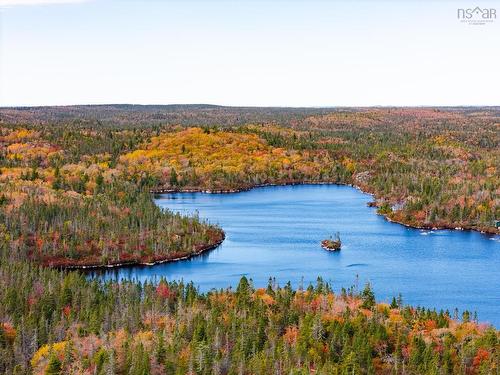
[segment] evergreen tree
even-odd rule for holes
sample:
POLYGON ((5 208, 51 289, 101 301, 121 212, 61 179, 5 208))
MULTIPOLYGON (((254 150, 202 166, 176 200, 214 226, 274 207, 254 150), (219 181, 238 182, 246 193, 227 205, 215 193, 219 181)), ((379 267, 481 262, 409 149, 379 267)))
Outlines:
POLYGON ((178 176, 176 171, 175 168, 172 168, 170 174, 170 185, 173 186, 177 186, 178 184, 178 176))
POLYGON ((374 306, 376 302, 375 300, 375 296, 372 289, 370 284, 368 283, 367 283, 361 294, 362 302, 363 300, 362 306, 363 308, 370 309, 374 306))
POLYGON ((58 375, 62 374, 62 364, 61 362, 54 353, 50 356, 50 358, 47 367, 45 371, 45 375, 58 375))

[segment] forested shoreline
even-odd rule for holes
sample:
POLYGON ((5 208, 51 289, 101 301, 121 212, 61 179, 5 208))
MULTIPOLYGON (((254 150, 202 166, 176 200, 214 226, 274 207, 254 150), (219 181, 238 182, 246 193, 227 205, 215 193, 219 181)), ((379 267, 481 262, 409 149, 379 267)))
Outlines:
POLYGON ((320 279, 316 284, 295 289, 289 285, 279 286, 271 279, 267 288, 255 289, 250 281, 243 277, 235 290, 216 290, 199 294, 194 285, 162 280, 152 283, 90 281, 78 272, 60 272, 32 264, 2 260, 0 264, 1 289, 0 294, 0 371, 7 374, 254 374, 284 373, 307 374, 494 374, 498 371, 500 335, 493 327, 478 323, 474 314, 431 310, 405 306, 401 298, 396 296, 391 303, 377 303, 369 284, 358 290, 356 286, 334 293, 329 285, 320 279))
POLYGON ((323 374, 497 374, 499 367, 499 331, 478 321, 471 312, 439 312, 406 306, 396 297, 390 305, 377 303, 369 286, 360 291, 353 287, 336 294, 325 282, 296 289, 271 282, 266 289, 253 289, 250 280, 242 279, 237 289, 200 293, 190 284, 160 282, 152 283, 88 281, 79 271, 61 271, 54 268, 152 263, 189 257, 216 246, 224 237, 223 229, 199 219, 164 211, 154 204, 150 191, 236 191, 271 184, 332 183, 353 185, 373 195, 379 214, 409 226, 463 228, 497 234, 496 222, 500 216, 499 108, 380 108, 324 109, 228 108, 212 106, 78 106, 37 108, 0 108, 0 372, 11 374, 210 374, 318 373, 323 374))
MULTIPOLYGON (((379 213, 394 221, 415 227, 430 228, 456 228, 498 233, 496 225, 499 215, 499 152, 498 109, 494 107, 478 108, 453 108, 321 109, 231 108, 212 106, 82 106, 74 107, 0 109, 1 122, 18 128, 31 127, 38 132, 52 121, 50 138, 68 155, 72 155, 71 165, 93 164, 98 173, 116 176, 136 186, 148 186, 154 190, 177 190, 237 191, 261 185, 308 182, 329 182, 352 185, 374 195, 379 213), (79 150, 61 140, 62 133, 71 131, 73 137, 83 136, 87 143, 79 150), (95 152, 103 160, 79 160, 79 156, 90 152, 91 146, 104 153, 95 152), (94 140, 87 139, 92 134, 98 135, 94 140), (202 127, 188 128, 196 123, 202 127)), ((78 172, 91 180, 81 182, 77 190, 92 183, 89 172, 79 167, 78 172)), ((41 152, 44 147, 16 142, 41 152)), ((75 186, 67 186, 62 189, 74 190, 75 186)))

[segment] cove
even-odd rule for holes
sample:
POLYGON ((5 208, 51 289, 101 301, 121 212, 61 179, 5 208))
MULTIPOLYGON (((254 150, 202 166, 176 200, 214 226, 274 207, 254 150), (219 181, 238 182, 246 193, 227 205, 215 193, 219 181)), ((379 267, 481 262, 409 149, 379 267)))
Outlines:
POLYGON ((500 275, 498 268, 500 261, 500 236, 485 235, 476 232, 441 230, 432 231, 409 228, 386 220, 366 204, 372 200, 371 196, 349 186, 329 185, 286 186, 264 187, 233 194, 177 193, 156 196, 155 201, 160 207, 188 215, 196 214, 212 223, 220 224, 226 234, 225 242, 216 249, 189 260, 146 267, 142 266, 93 271, 90 276, 106 279, 135 279, 140 281, 160 279, 192 281, 203 291, 218 288, 235 287, 242 275, 252 278, 256 287, 265 287, 270 277, 274 277, 281 286, 290 281, 294 287, 315 283, 318 276, 331 283, 336 291, 358 284, 361 289, 367 281, 372 284, 378 300, 387 301, 401 293, 404 303, 438 309, 447 309, 453 314, 454 309, 476 311, 480 320, 500 327, 500 275), (320 248, 321 241, 337 231, 341 232, 342 250, 338 252, 328 252, 320 248))

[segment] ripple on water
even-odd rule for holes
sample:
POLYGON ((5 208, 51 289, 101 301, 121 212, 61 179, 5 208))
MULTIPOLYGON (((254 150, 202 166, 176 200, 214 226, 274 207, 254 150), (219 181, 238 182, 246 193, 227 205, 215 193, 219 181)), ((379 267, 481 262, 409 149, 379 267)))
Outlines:
POLYGON ((345 267, 349 267, 347 268, 351 267, 364 267, 369 265, 365 263, 352 263, 354 264, 350 264, 345 267))
MULTIPOLYGON (((289 281, 296 287, 301 284, 315 283, 318 276, 331 281, 335 289, 352 286, 358 274, 360 284, 370 281, 379 299, 387 301, 401 293, 406 303, 453 311, 454 307, 478 312, 480 320, 489 321, 500 327, 500 307, 498 301, 500 246, 499 236, 493 237, 474 232, 446 230, 419 230, 388 222, 366 205, 373 197, 348 186, 322 185, 304 185, 260 188, 236 194, 206 194, 200 193, 174 194, 171 200, 162 195, 155 201, 159 206, 179 212, 199 212, 199 216, 219 225, 226 231, 227 239, 217 250, 189 261, 118 271, 121 276, 142 280, 159 278, 191 280, 203 290, 236 286, 242 274, 252 279, 255 287, 265 287, 270 277, 276 276, 276 282, 282 285, 289 281), (318 243, 339 231, 344 245, 341 251, 333 253, 322 250, 318 243)), ((116 271, 99 273, 100 277, 112 278, 116 271)))

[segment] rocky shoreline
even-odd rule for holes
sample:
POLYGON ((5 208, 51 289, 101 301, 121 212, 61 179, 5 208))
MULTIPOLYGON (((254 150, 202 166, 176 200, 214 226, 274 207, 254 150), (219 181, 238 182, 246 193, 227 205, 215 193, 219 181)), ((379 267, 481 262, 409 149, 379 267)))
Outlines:
MULTIPOLYGON (((137 259, 123 260, 116 261, 105 264, 88 262, 76 263, 71 263, 71 261, 66 259, 54 259, 44 262, 49 267, 67 270, 93 270, 131 267, 138 266, 149 266, 191 259, 192 258, 214 249, 221 245, 225 238, 225 232, 221 230, 221 235, 215 242, 201 247, 195 251, 188 254, 170 256, 141 258, 137 259)), ((201 192, 209 194, 225 194, 242 192, 261 187, 278 186, 303 185, 329 185, 341 185, 336 182, 328 182, 304 181, 300 182, 294 181, 288 181, 286 182, 243 186, 238 188, 230 189, 205 189, 197 187, 177 188, 159 188, 150 190, 150 193, 155 194, 184 193, 188 193, 201 192)))
MULTIPOLYGON (((195 193, 199 192, 209 194, 226 194, 243 192, 258 188, 277 186, 315 185, 336 185, 349 186, 357 189, 366 194, 374 196, 374 194, 367 189, 355 184, 349 184, 331 181, 286 181, 282 182, 258 184, 254 185, 248 185, 227 189, 209 189, 196 187, 174 188, 170 187, 166 188, 160 188, 149 190, 153 194, 189 193, 195 193)), ((473 231, 479 232, 485 234, 500 234, 500 230, 493 227, 484 227, 462 226, 458 227, 451 224, 441 223, 437 225, 435 224, 427 224, 423 223, 417 224, 412 224, 390 218, 388 214, 377 214, 381 215, 390 222, 402 225, 414 229, 437 230, 450 230, 473 231)), ((377 201, 368 202, 368 207, 378 207, 377 201)))
POLYGON ((221 230, 221 237, 216 242, 202 246, 193 252, 184 255, 169 257, 171 256, 164 256, 151 259, 153 260, 139 259, 135 259, 124 261, 118 261, 105 264, 68 264, 53 262, 48 264, 50 267, 68 270, 92 270, 116 268, 138 266, 150 266, 190 259, 212 250, 221 245, 225 239, 225 233, 221 230))
POLYGON ((270 187, 277 186, 286 186, 309 185, 343 185, 350 186, 358 188, 359 187, 349 184, 343 184, 338 182, 328 181, 284 181, 286 182, 269 183, 250 185, 246 185, 238 187, 227 189, 209 189, 197 187, 173 188, 172 187, 151 189, 150 192, 153 194, 185 193, 195 193, 199 192, 209 194, 224 194, 237 193, 247 191, 258 188, 270 187))
POLYGON ((391 218, 384 214, 378 214, 383 216, 388 222, 399 224, 409 228, 415 229, 428 230, 447 230, 468 231, 472 231, 479 232, 483 234, 487 234, 496 235, 500 234, 500 231, 494 228, 484 227, 479 228, 468 226, 457 227, 450 224, 429 225, 425 224, 410 224, 400 221, 391 218))
MULTIPOLYGON (((221 235, 215 242, 202 246, 193 252, 180 255, 177 253, 172 256, 151 257, 118 261, 105 264, 94 263, 72 264, 67 260, 54 260, 47 262, 49 267, 71 270, 92 270, 139 266, 148 266, 185 260, 195 257, 214 249, 221 245, 225 238, 225 234, 221 229, 221 235)), ((209 194, 226 194, 243 192, 258 188, 277 186, 312 185, 341 185, 353 187, 367 194, 374 196, 374 194, 357 185, 347 184, 331 181, 283 181, 283 182, 247 185, 229 189, 210 189, 195 187, 174 188, 170 187, 151 189, 151 194, 192 193, 199 192, 209 194)), ((377 213, 390 222, 402 225, 408 228, 426 230, 451 230, 474 231, 480 232, 484 234, 499 234, 500 231, 494 228, 477 228, 469 226, 457 227, 450 224, 428 225, 424 223, 420 224, 412 224, 393 219, 387 214, 377 213)), ((368 203, 368 207, 378 207, 378 203, 376 200, 368 203)))

